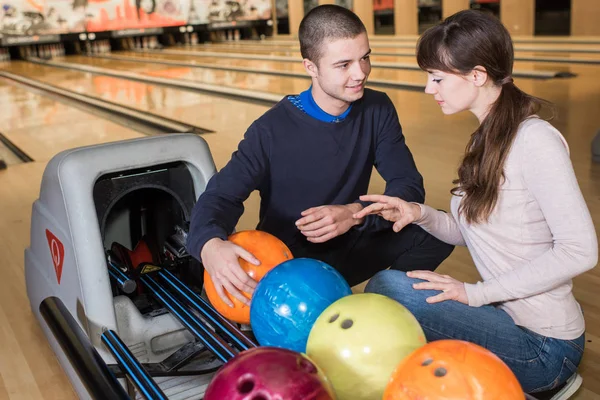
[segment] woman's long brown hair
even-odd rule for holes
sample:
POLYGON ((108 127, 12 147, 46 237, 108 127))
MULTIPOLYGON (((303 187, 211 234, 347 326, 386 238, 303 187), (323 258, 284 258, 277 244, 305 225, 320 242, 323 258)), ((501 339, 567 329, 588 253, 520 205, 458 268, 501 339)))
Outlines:
POLYGON ((488 76, 496 85, 501 86, 501 93, 476 131, 471 135, 461 164, 458 170, 458 179, 452 182, 457 185, 451 190, 451 194, 464 196, 459 211, 465 218, 468 223, 486 222, 498 202, 499 190, 504 178, 503 169, 507 155, 513 142, 520 124, 528 117, 537 113, 543 104, 550 104, 541 99, 529 95, 520 90, 512 81, 512 72, 514 55, 511 36, 501 22, 491 15, 480 11, 466 10, 457 13, 449 17, 440 24, 429 29, 420 37, 417 46, 417 60, 420 68, 426 71, 436 70, 454 74, 466 75, 478 67, 483 67, 488 76))

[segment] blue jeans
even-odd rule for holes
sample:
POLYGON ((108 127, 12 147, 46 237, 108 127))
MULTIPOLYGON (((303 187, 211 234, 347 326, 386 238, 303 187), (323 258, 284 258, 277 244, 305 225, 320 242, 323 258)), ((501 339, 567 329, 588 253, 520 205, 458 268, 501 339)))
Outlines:
POLYGON ((584 334, 575 340, 562 340, 544 336, 517 325, 507 313, 499 308, 489 305, 478 307, 473 307, 454 301, 448 301, 432 304, 426 303, 426 298, 435 295, 438 291, 413 289, 412 284, 422 281, 407 277, 405 272, 393 270, 387 270, 377 273, 367 284, 365 292, 378 293, 395 299, 407 308, 419 321, 429 341, 444 339, 456 339, 472 342, 490 350, 502 359, 514 373, 526 393, 535 393, 553 389, 562 384, 575 373, 583 355, 585 340, 584 334))

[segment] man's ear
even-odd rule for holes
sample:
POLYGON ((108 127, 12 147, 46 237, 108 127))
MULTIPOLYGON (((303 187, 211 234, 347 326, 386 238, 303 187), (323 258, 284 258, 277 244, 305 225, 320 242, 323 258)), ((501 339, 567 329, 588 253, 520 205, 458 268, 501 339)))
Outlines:
POLYGON ((487 82, 489 78, 487 71, 483 66, 478 65, 473 68, 473 69, 468 75, 470 80, 472 81, 474 85, 480 87, 484 86, 487 82))
POLYGON ((307 73, 312 77, 317 77, 318 73, 318 69, 315 63, 306 58, 304 59, 303 60, 303 64, 307 73))

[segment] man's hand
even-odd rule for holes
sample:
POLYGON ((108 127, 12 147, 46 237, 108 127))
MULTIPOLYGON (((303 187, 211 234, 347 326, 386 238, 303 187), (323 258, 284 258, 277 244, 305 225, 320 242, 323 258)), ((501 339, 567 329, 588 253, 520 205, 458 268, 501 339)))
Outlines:
POLYGON ((247 293, 252 294, 257 284, 242 268, 238 261, 239 257, 255 265, 260 265, 260 261, 247 251, 234 243, 217 238, 214 238, 206 242, 201 252, 201 259, 204 267, 210 276, 214 284, 217 293, 224 302, 232 308, 233 304, 224 292, 224 289, 237 299, 247 305, 251 304, 249 299, 241 293, 242 291, 247 293))
POLYGON ((429 303, 436 303, 448 300, 454 300, 468 305, 468 299, 464 285, 465 284, 447 275, 442 275, 429 271, 411 271, 406 273, 408 277, 424 280, 426 282, 422 282, 413 284, 413 288, 419 290, 433 290, 440 291, 442 292, 425 300, 429 303))
POLYGON ((301 232, 306 236, 308 241, 315 243, 322 243, 345 233, 352 227, 363 223, 364 218, 354 218, 353 215, 362 209, 362 204, 356 203, 345 205, 333 205, 314 207, 301 212, 302 218, 296 221, 296 225, 301 232))

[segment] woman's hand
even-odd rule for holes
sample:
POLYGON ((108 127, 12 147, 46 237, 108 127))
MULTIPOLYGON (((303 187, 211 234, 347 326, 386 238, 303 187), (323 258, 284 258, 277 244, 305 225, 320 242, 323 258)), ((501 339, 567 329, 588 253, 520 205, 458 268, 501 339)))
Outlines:
POLYGON ((447 275, 442 275, 429 271, 412 271, 407 272, 407 276, 411 278, 421 279, 427 281, 413 284, 413 288, 419 290, 435 290, 443 292, 426 299, 427 303, 436 303, 448 300, 454 300, 468 305, 468 299, 464 285, 465 284, 447 275))
POLYGON ((353 216, 355 218, 363 218, 368 215, 378 215, 389 221, 394 222, 393 231, 398 232, 405 226, 417 220, 421 217, 421 210, 419 206, 415 204, 407 202, 399 198, 382 195, 366 195, 360 196, 360 200, 374 202, 353 216))

